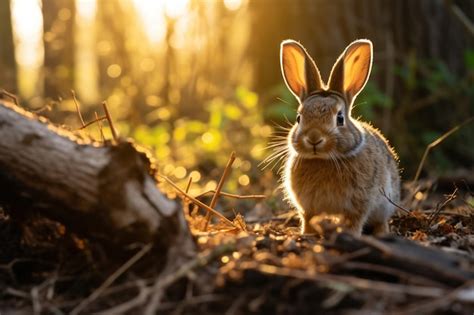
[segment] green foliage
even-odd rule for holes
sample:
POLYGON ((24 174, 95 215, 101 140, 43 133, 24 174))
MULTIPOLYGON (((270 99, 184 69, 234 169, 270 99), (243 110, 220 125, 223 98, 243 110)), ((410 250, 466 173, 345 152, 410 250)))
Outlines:
POLYGON ((284 83, 276 86, 269 94, 272 95, 277 95, 272 100, 265 110, 264 115, 265 120, 270 121, 278 122, 282 122, 286 119, 290 121, 294 121, 296 117, 296 114, 298 106, 298 102, 294 96, 289 90, 284 83))
POLYGON ((465 58, 465 64, 468 70, 470 71, 474 71, 474 50, 467 50, 465 53, 464 60, 465 58))
POLYGON ((365 120, 371 121, 375 119, 377 109, 390 108, 393 106, 393 100, 385 94, 382 90, 378 88, 376 84, 370 81, 366 85, 364 89, 361 93, 357 98, 354 106, 356 113, 361 115, 365 120))
MULTIPOLYGON (((462 122, 474 114, 474 89, 471 84, 474 72, 474 53, 471 49, 464 53, 465 69, 465 75, 455 75, 448 65, 440 60, 421 60, 412 58, 404 65, 397 68, 396 73, 402 81, 404 89, 401 104, 395 110, 403 120, 396 122, 397 131, 394 136, 398 138, 397 143, 407 143, 407 137, 411 138, 412 148, 406 147, 402 148, 402 159, 412 160, 414 151, 420 157, 427 144, 437 139, 445 132, 462 122)), ((427 168, 434 170, 438 173, 454 168, 472 165, 474 153, 474 134, 470 125, 454 134, 431 152, 427 168)))
POLYGON ((235 190, 238 185, 246 186, 261 175, 257 167, 258 163, 262 160, 265 153, 264 148, 273 129, 264 123, 262 115, 262 109, 258 104, 258 95, 243 87, 238 87, 233 95, 227 98, 217 97, 204 104, 203 109, 207 114, 205 120, 200 120, 183 117, 162 122, 155 126, 142 125, 131 131, 131 135, 139 143, 151 148, 160 163, 159 167, 164 174, 184 183, 186 177, 191 174, 195 180, 202 178, 201 185, 207 189, 214 189, 216 180, 223 169, 231 152, 236 151, 237 157, 231 177, 226 183, 226 189, 235 190))

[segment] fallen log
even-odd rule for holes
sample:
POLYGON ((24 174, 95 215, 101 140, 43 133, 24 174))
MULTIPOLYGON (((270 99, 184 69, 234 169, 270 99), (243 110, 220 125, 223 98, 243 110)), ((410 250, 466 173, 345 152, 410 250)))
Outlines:
POLYGON ((151 173, 151 163, 145 154, 137 151, 132 142, 120 141, 117 145, 107 144, 103 145, 79 138, 71 132, 54 126, 43 118, 26 111, 10 102, 0 100, 0 207, 4 208, 12 217, 20 217, 32 211, 61 222, 67 227, 84 235, 108 243, 122 246, 136 242, 153 242, 168 248, 175 240, 190 241, 191 237, 179 203, 169 199, 157 189, 155 180, 151 173))
POLYGON ((415 242, 392 235, 386 236, 379 239, 366 236, 358 237, 345 233, 338 234, 333 242, 329 243, 327 247, 346 253, 353 253, 364 249, 368 252, 356 260, 378 266, 388 267, 414 276, 420 276, 440 284, 456 287, 474 279, 474 272, 470 266, 473 261, 466 260, 465 258, 446 253, 436 248, 423 246, 415 242))

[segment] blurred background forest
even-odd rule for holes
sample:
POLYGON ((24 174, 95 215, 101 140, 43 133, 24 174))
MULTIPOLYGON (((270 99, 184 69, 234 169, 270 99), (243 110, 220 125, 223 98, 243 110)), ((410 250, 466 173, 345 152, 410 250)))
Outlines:
MULTIPOLYGON (((94 111, 101 111, 100 102, 106 99, 121 136, 132 138, 152 151, 158 159, 161 171, 178 181, 184 181, 190 174, 202 189, 213 189, 232 150, 236 150, 238 157, 226 190, 250 190, 259 185, 268 193, 276 187, 276 170, 262 170, 258 164, 271 152, 265 149, 276 125, 294 121, 296 102, 284 86, 279 67, 279 42, 291 37, 305 45, 321 70, 323 78, 327 78, 332 64, 348 43, 358 38, 370 38, 374 44, 374 67, 369 83, 356 101, 355 115, 371 122, 385 133, 400 155, 404 179, 411 179, 427 144, 474 114, 474 1, 410 0, 391 1, 363 0, 356 1, 332 0, 76 0, 0 0, 0 87, 19 96, 23 105, 48 117, 54 122, 75 130, 80 127, 71 91, 75 91, 86 121, 94 119, 94 111)), ((461 169, 472 169, 474 160, 474 130, 472 125, 463 128, 430 154, 423 175, 437 176, 461 169)), ((98 126, 90 126, 83 132, 99 140, 98 126)))

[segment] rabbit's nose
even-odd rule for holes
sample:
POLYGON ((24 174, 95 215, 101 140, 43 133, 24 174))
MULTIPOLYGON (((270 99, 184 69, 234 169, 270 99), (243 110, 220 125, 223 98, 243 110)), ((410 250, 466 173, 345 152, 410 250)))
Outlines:
POLYGON ((315 147, 319 146, 320 145, 325 141, 323 137, 318 134, 314 133, 309 133, 305 138, 306 143, 310 146, 315 147))
POLYGON ((323 139, 321 138, 317 140, 313 140, 309 139, 307 140, 310 145, 315 146, 316 146, 323 142, 323 139))

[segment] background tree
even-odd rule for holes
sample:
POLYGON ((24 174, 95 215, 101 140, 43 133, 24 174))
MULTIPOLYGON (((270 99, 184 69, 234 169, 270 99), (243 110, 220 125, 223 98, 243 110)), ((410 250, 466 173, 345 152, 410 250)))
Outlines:
POLYGON ((2 21, 2 26, 0 29, 0 41, 2 48, 0 51, 0 88, 3 88, 11 92, 16 93, 16 70, 15 53, 13 36, 10 4, 10 0, 0 1, 0 21, 2 21))
POLYGON ((74 38, 75 4, 75 0, 44 0, 42 4, 44 36, 44 92, 46 96, 53 99, 64 98, 70 95, 70 90, 74 88, 74 38))

